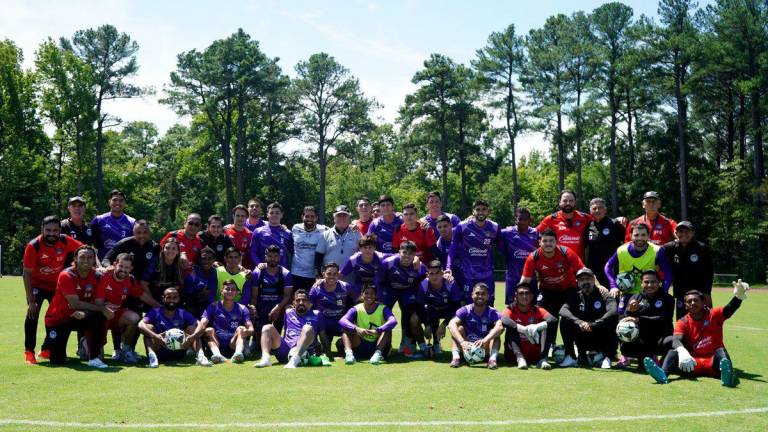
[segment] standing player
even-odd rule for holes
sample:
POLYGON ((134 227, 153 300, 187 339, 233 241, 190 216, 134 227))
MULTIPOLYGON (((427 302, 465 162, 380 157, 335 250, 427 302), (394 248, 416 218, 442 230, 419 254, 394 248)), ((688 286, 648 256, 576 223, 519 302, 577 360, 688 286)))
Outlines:
POLYGON ((148 364, 149 368, 158 368, 160 361, 179 361, 184 359, 187 349, 191 347, 197 354, 197 364, 201 366, 212 366, 205 356, 200 339, 191 337, 196 328, 198 321, 191 313, 179 307, 181 299, 178 291, 174 288, 167 288, 163 294, 162 306, 150 310, 138 324, 138 329, 143 335, 144 344, 147 352, 148 364), (171 329, 180 329, 187 335, 186 339, 178 350, 169 350, 164 340, 165 332, 171 329))
POLYGON ((75 261, 73 266, 58 274, 56 289, 53 298, 45 316, 46 338, 49 342, 50 356, 50 363, 54 365, 65 364, 67 359, 66 352, 67 342, 71 331, 82 331, 86 336, 86 344, 88 355, 88 366, 102 369, 108 367, 99 358, 99 348, 103 337, 105 318, 110 320, 113 316, 113 312, 105 306, 94 304, 98 298, 97 289, 99 274, 95 271, 96 253, 92 246, 83 245, 75 251, 75 261))
POLYGON ((619 221, 620 218, 614 219, 607 217, 607 210, 605 200, 599 197, 590 200, 590 214, 593 219, 589 226, 589 232, 587 242, 587 266, 594 271, 599 282, 604 286, 608 286, 609 282, 604 271, 605 264, 623 242, 625 228, 619 221))
POLYGON ((458 309, 454 318, 449 322, 448 327, 456 347, 452 351, 451 367, 455 368, 460 366, 460 355, 459 348, 465 352, 476 347, 482 348, 488 355, 487 367, 492 370, 497 368, 497 356, 500 345, 500 336, 503 331, 503 327, 500 316, 497 310, 489 305, 490 292, 488 286, 481 282, 475 285, 472 290, 472 303, 458 309))
POLYGON ((351 225, 356 226, 361 235, 366 235, 368 231, 370 225, 373 220, 372 213, 372 207, 370 201, 367 197, 362 197, 357 201, 356 208, 359 218, 353 221, 351 225))
POLYGON ((683 221, 677 224, 675 231, 677 239, 667 243, 662 247, 664 255, 669 262, 671 269, 673 292, 674 296, 677 300, 676 309, 676 317, 681 319, 686 313, 683 297, 686 292, 696 289, 704 294, 708 306, 712 307, 711 294, 714 276, 713 263, 709 247, 695 239, 695 231, 691 222, 683 221))
POLYGON ((371 214, 372 220, 374 220, 382 215, 381 214, 378 202, 374 202, 376 203, 372 203, 371 212, 371 214))
POLYGON ((79 241, 84 244, 94 245, 93 231, 89 223, 85 221, 86 207, 86 200, 80 196, 75 196, 68 199, 68 209, 70 217, 61 221, 61 232, 79 241))
POLYGON ((213 266, 216 260, 216 256, 213 250, 209 247, 205 247, 200 251, 199 264, 193 266, 191 271, 185 276, 184 281, 183 288, 181 292, 181 303, 184 308, 198 318, 205 309, 212 301, 218 289, 218 275, 217 270, 213 266))
POLYGON ((529 283, 522 282, 517 285, 514 301, 509 303, 502 313, 502 322, 507 329, 504 347, 504 356, 506 361, 510 363, 516 362, 519 369, 526 369, 529 364, 536 364, 539 369, 548 370, 552 368, 546 359, 551 345, 547 334, 555 331, 557 324, 557 319, 544 309, 533 303, 534 295, 529 283))
MULTIPOLYGON (((82 244, 78 241, 61 233, 61 223, 59 218, 55 216, 47 216, 41 222, 41 234, 29 242, 26 246, 23 259, 23 280, 28 307, 24 323, 25 343, 25 361, 29 364, 36 364, 35 354, 34 354, 38 321, 41 307, 44 300, 50 303, 54 295, 59 274, 67 265, 66 258, 79 248, 82 244)), ((49 358, 50 354, 48 346, 44 342, 40 354, 40 358, 49 358)))
POLYGON ((500 229, 497 223, 487 218, 490 212, 488 202, 483 199, 477 199, 473 204, 473 216, 467 220, 462 222, 453 229, 453 237, 449 251, 447 263, 447 268, 452 272, 464 294, 462 301, 466 304, 471 303, 471 294, 474 286, 481 281, 490 289, 490 304, 494 304, 495 294, 495 286, 493 276, 493 249, 498 243, 500 229))
POLYGON ((227 357, 231 357, 230 361, 234 363, 241 363, 245 357, 243 353, 246 341, 254 332, 253 326, 248 308, 236 302, 235 298, 239 296, 239 290, 235 281, 231 279, 223 282, 222 299, 210 304, 203 313, 195 331, 190 337, 197 338, 204 334, 209 348, 212 354, 211 361, 216 364, 225 362, 227 357))
POLYGON ((456 226, 461 222, 458 216, 442 211, 442 201, 440 193, 436 191, 428 192, 426 205, 427 207, 427 213, 422 220, 426 221, 435 233, 437 238, 439 239, 440 235, 437 229, 437 224, 439 216, 446 216, 449 220, 452 228, 456 226))
MULTIPOLYGON (((505 256, 507 267, 505 278, 506 289, 505 292, 505 304, 509 305, 514 300, 516 293, 516 287, 521 278, 524 265, 527 258, 538 246, 539 233, 534 228, 530 226, 531 220, 530 211, 524 207, 515 209, 516 225, 505 228, 501 231, 500 240, 500 248, 505 256)), ((529 283, 529 288, 535 293, 537 292, 535 279, 529 283)))
POLYGON ((627 228, 624 241, 627 242, 631 241, 631 232, 632 226, 639 224, 643 224, 648 227, 650 234, 650 241, 654 244, 660 246, 673 240, 676 224, 674 220, 660 213, 661 205, 661 200, 658 192, 652 191, 648 191, 643 195, 642 206, 644 210, 644 214, 631 221, 627 228))
POLYGON ((376 301, 376 287, 372 284, 365 284, 362 289, 362 302, 349 309, 338 322, 344 330, 342 338, 345 349, 345 364, 353 364, 357 358, 370 358, 370 364, 378 365, 387 357, 391 349, 392 330, 398 323, 390 308, 376 301))
POLYGON ((198 236, 202 224, 200 215, 196 213, 190 213, 187 218, 183 229, 172 231, 167 233, 159 243, 162 248, 169 238, 174 238, 178 244, 180 249, 181 255, 190 265, 196 263, 199 252, 203 248, 201 240, 198 236))
POLYGON ((453 236, 453 226, 450 218, 446 215, 442 215, 437 218, 436 225, 436 232, 438 236, 435 249, 436 258, 441 262, 444 270, 447 268, 447 260, 453 236))
POLYGON ((433 260, 427 266, 427 279, 421 282, 419 289, 419 306, 423 305, 423 309, 414 316, 418 321, 412 328, 416 341, 420 341, 426 332, 426 338, 434 341, 430 350, 427 345, 423 351, 429 357, 434 357, 442 353, 440 343, 446 332, 447 324, 454 315, 459 306, 463 293, 454 282, 446 279, 439 261, 433 260), (426 326, 425 330, 420 327, 422 323, 426 326))
POLYGON ((243 222, 245 227, 251 232, 266 225, 266 222, 261 218, 263 205, 261 201, 255 197, 248 201, 247 214, 247 220, 243 222))
POLYGON ((417 249, 416 254, 422 262, 430 262, 434 254, 434 250, 437 240, 433 230, 427 223, 421 224, 418 218, 418 210, 413 202, 403 205, 402 211, 403 223, 393 232, 392 243, 393 249, 399 250, 400 244, 404 241, 411 241, 416 245, 417 249))
POLYGON ((317 225, 318 218, 316 209, 312 206, 307 206, 303 208, 302 217, 303 223, 299 224, 295 224, 292 228, 292 232, 294 248, 294 256, 292 262, 291 272, 294 284, 297 289, 310 289, 314 283, 317 274, 315 266, 315 256, 318 245, 323 241, 323 233, 327 228, 323 225, 317 225))
MULTIPOLYGON (((265 265, 257 266, 251 275, 252 291, 250 303, 255 311, 256 323, 255 332, 259 334, 264 325, 269 324, 275 326, 278 330, 282 329, 282 318, 286 307, 291 301, 294 289, 292 276, 288 270, 279 264, 280 258, 280 248, 276 245, 270 245, 267 249, 265 256, 265 265)), ((254 338, 254 343, 258 339, 254 338)))
POLYGON ((559 210, 544 218, 536 228, 540 233, 548 229, 550 229, 557 234, 557 243, 572 250, 583 260, 585 256, 585 250, 589 227, 592 220, 592 216, 575 209, 576 203, 576 198, 574 192, 568 190, 564 190, 560 193, 559 202, 559 210))
POLYGON ((209 216, 206 231, 205 231, 198 234, 202 248, 208 247, 214 252, 216 261, 220 263, 224 263, 224 254, 227 249, 234 246, 230 238, 224 234, 223 227, 223 217, 217 214, 209 216))
POLYGON ((142 280, 149 267, 156 264, 160 253, 160 246, 150 238, 150 225, 146 220, 140 219, 135 222, 133 229, 133 235, 123 239, 116 243, 114 247, 105 255, 101 262, 103 267, 107 267, 116 260, 117 256, 123 253, 130 253, 134 255, 134 264, 132 274, 138 280, 142 280))
POLYGON ((261 339, 262 359, 253 366, 259 368, 271 366, 270 353, 274 353, 279 362, 286 363, 285 368, 292 369, 298 367, 306 352, 314 350, 317 341, 316 337, 323 328, 323 321, 322 314, 316 310, 312 310, 307 291, 298 289, 294 295, 293 308, 286 309, 285 318, 285 336, 281 337, 279 332, 272 324, 268 324, 263 327, 261 333, 261 339))
POLYGON ((347 205, 338 205, 333 214, 334 228, 324 230, 322 240, 318 243, 315 258, 315 265, 319 273, 324 265, 330 262, 340 263, 344 263, 354 254, 358 251, 358 243, 362 237, 359 231, 351 229, 350 224, 350 213, 347 205))
POLYGON ((252 238, 252 231, 248 229, 245 225, 249 213, 247 208, 240 203, 232 209, 233 224, 227 225, 224 230, 225 235, 229 237, 234 247, 239 250, 244 258, 242 264, 247 268, 253 268, 254 264, 251 262, 250 253, 250 246, 252 238))
POLYGON ((394 233, 403 222, 402 217, 394 212, 394 203, 393 198, 387 195, 383 195, 379 198, 378 205, 381 216, 375 218, 369 227, 368 233, 373 234, 376 238, 378 251, 386 253, 394 253, 397 249, 394 248, 392 244, 394 233))
POLYGON ((91 222, 91 227, 94 239, 94 244, 98 251, 99 261, 103 260, 107 253, 121 240, 132 235, 135 219, 124 213, 126 202, 125 194, 116 189, 110 192, 109 197, 109 203, 110 211, 106 213, 96 216, 91 222))
POLYGON ((266 249, 269 245, 277 245, 281 250, 281 260, 280 264, 285 267, 288 267, 289 258, 292 256, 294 249, 293 237, 291 231, 284 227, 281 223, 283 215, 283 210, 281 204, 274 202, 267 207, 268 225, 259 228, 253 232, 250 247, 249 246, 251 260, 254 265, 259 264, 265 255, 266 249))
POLYGON ((723 323, 732 316, 746 298, 750 286, 739 279, 734 285, 734 296, 725 307, 709 308, 706 304, 704 295, 698 291, 689 291, 685 296, 685 302, 688 314, 675 323, 671 350, 666 355, 661 368, 649 357, 644 358, 644 365, 651 376, 660 384, 666 384, 668 375, 672 372, 692 376, 719 376, 722 385, 731 387, 736 385, 736 378, 731 360, 723 342, 723 323))
POLYGON ((367 284, 375 284, 375 278, 379 268, 386 257, 383 253, 376 251, 376 241, 374 237, 370 235, 366 235, 358 241, 359 251, 351 256, 345 263, 341 271, 342 277, 352 285, 350 287, 353 299, 359 297, 362 287, 367 284))
POLYGON ((332 341, 333 337, 341 337, 342 331, 339 321, 345 312, 351 302, 350 293, 350 286, 345 282, 339 280, 340 274, 338 264, 330 261, 323 269, 322 275, 323 279, 309 291, 309 297, 313 309, 319 311, 322 315, 324 323, 324 327, 318 334, 323 352, 328 359, 332 359, 332 341))

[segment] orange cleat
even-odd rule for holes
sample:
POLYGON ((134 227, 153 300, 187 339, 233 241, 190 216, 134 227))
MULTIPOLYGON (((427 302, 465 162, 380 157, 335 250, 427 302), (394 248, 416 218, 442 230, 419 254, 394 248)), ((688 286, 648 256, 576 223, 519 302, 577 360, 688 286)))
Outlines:
POLYGON ((31 365, 37 364, 37 363, 34 352, 30 351, 25 351, 24 356, 25 354, 25 362, 28 364, 33 364, 31 365))
POLYGON ((50 351, 47 349, 43 349, 38 354, 39 359, 50 360, 50 351))

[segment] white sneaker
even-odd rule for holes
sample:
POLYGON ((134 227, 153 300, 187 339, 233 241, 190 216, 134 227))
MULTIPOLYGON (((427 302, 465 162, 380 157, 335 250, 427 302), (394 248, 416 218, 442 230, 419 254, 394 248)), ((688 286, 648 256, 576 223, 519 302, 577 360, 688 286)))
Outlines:
POLYGON ((212 354, 211 361, 215 364, 217 364, 226 362, 226 359, 223 355, 219 354, 214 354, 213 356, 212 354))
POLYGON ((380 351, 376 351, 370 359, 370 364, 374 365, 378 365, 382 363, 383 357, 380 351))
POLYGON ((88 366, 99 369, 103 369, 108 368, 108 365, 107 365, 102 361, 99 358, 90 359, 87 363, 88 366))
POLYGON ((573 367, 577 365, 578 364, 576 360, 568 354, 563 361, 558 365, 561 367, 573 367))
POLYGON ((244 355, 241 353, 236 353, 231 357, 230 361, 233 363, 242 363, 244 360, 244 355))
POLYGON ((271 361, 269 357, 262 357, 262 359, 254 364, 254 367, 259 368, 269 367, 271 365, 271 361))
POLYGON ((545 359, 541 359, 537 364, 537 368, 544 370, 551 370, 552 368, 551 364, 545 359))
POLYGON ((609 357, 604 357, 601 364, 601 369, 611 369, 611 361, 609 357))
POLYGON ((522 357, 517 358, 517 368, 520 369, 527 369, 528 367, 528 365, 524 357, 520 356, 522 357))
POLYGON ((354 364, 356 360, 354 355, 353 352, 350 351, 345 354, 345 364, 349 365, 354 364))
POLYGON ((148 355, 148 367, 151 368, 158 368, 159 366, 159 362, 157 356, 154 352, 150 352, 148 355))
POLYGON ((205 356, 201 356, 197 358, 196 364, 200 366, 206 367, 210 367, 213 365, 212 364, 205 356))
POLYGON ((293 369, 298 367, 301 361, 301 357, 297 355, 293 355, 288 361, 288 362, 284 367, 284 368, 289 369, 293 369))

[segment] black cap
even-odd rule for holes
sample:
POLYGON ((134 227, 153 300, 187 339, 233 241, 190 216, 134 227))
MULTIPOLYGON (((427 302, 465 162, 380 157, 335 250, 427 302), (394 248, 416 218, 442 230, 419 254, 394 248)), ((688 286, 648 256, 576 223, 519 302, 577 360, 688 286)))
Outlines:
POLYGON ((349 208, 345 205, 340 205, 336 207, 333 214, 334 214, 334 216, 338 214, 345 214, 349 215, 351 214, 349 208))
POLYGON ((591 276, 595 276, 593 271, 590 269, 586 267, 583 268, 577 271, 576 276, 577 278, 582 275, 586 274, 591 276))
POLYGON ((692 223, 688 221, 680 221, 676 226, 676 230, 683 228, 686 228, 692 231, 695 231, 694 227, 692 223))
POLYGON ((658 192, 654 191, 646 191, 643 196, 643 200, 651 198, 656 199, 660 199, 658 192))
POLYGON ((75 196, 68 199, 68 205, 70 205, 75 202, 79 202, 83 204, 86 204, 86 200, 83 197, 79 196, 75 196))

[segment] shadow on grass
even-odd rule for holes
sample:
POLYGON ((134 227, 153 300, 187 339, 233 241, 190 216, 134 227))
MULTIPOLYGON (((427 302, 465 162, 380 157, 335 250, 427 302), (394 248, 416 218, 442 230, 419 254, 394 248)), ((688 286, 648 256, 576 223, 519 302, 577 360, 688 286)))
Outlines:
POLYGON ((91 367, 84 363, 77 361, 73 360, 69 360, 64 364, 59 364, 53 365, 48 362, 44 362, 38 363, 38 366, 48 368, 55 369, 59 369, 64 368, 84 372, 113 373, 118 372, 124 368, 122 366, 110 365, 106 368, 102 369, 91 367))
POLYGON ((764 379, 761 379, 762 375, 750 373, 738 368, 734 368, 734 371, 737 377, 737 384, 738 380, 742 380, 755 381, 764 383, 768 382, 764 379))

